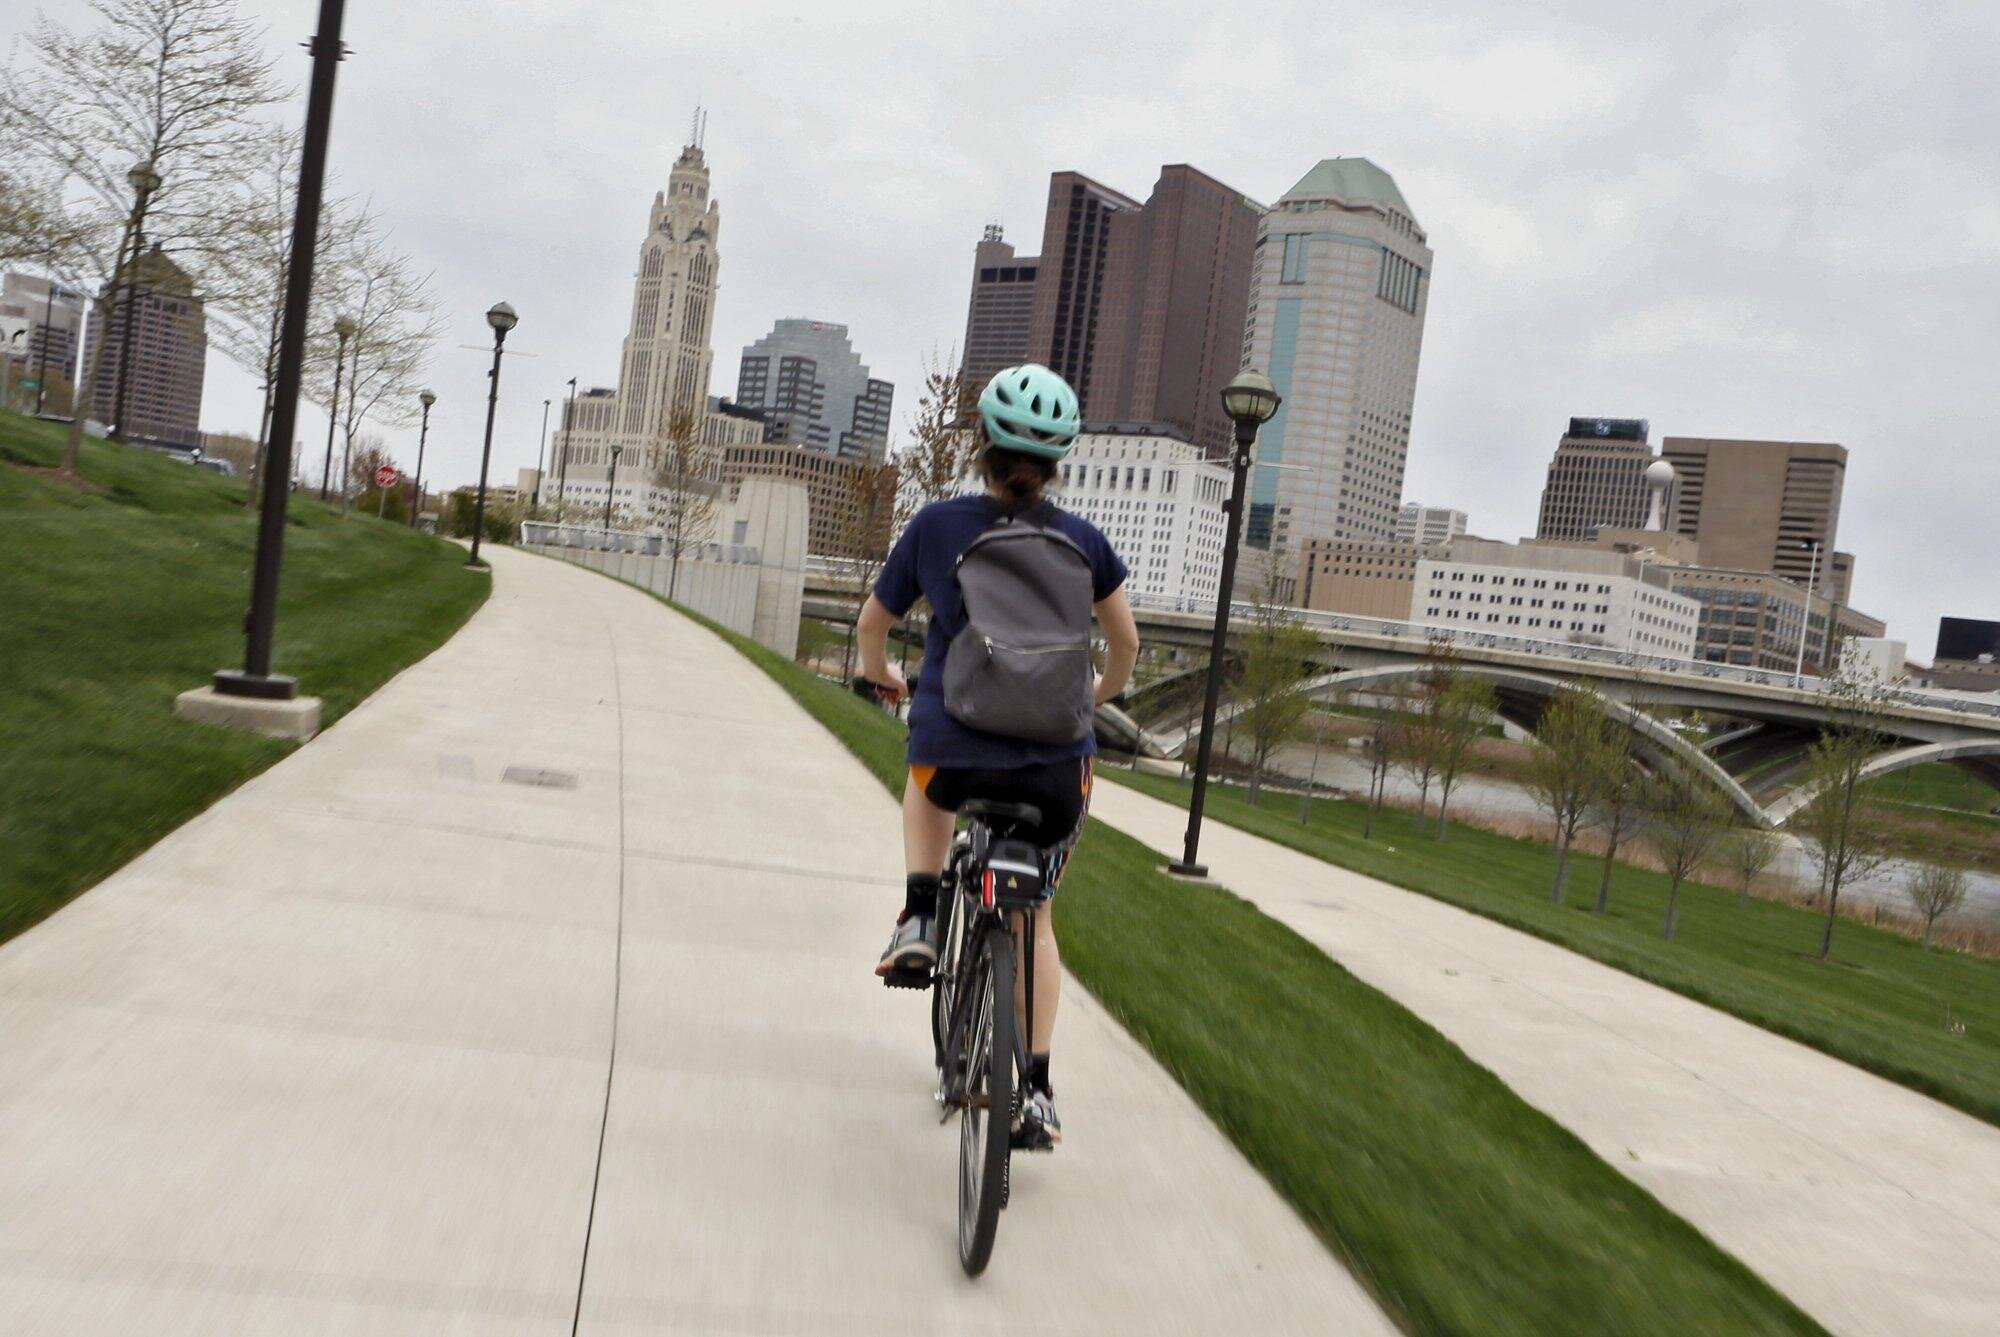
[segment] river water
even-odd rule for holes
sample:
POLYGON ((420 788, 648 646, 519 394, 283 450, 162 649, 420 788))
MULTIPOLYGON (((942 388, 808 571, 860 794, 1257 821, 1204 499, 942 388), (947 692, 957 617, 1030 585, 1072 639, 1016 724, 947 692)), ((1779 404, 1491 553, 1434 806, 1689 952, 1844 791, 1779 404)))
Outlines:
MULTIPOLYGON (((1542 820, 1542 811, 1531 795, 1518 785, 1494 778, 1474 776, 1461 781, 1452 791, 1452 813, 1470 813, 1488 817, 1542 820)), ((1895 859, 1868 877, 1843 886, 1841 897, 1909 913, 1911 908, 1903 887, 1913 864, 1895 859)), ((1318 753, 1316 785, 1362 795, 1368 791, 1369 771, 1366 761, 1350 749, 1330 744, 1318 753)), ((1958 914, 1966 919, 2000 926, 2000 875, 1969 869, 1966 902, 1958 914)), ((1770 875, 1809 887, 1818 879, 1799 839, 1783 834, 1784 847, 1770 875)), ((1313 750, 1309 747, 1293 747, 1282 750, 1276 768, 1303 781, 1313 766, 1313 750)), ((1416 802, 1419 788, 1399 772, 1389 778, 1388 797, 1416 802)))

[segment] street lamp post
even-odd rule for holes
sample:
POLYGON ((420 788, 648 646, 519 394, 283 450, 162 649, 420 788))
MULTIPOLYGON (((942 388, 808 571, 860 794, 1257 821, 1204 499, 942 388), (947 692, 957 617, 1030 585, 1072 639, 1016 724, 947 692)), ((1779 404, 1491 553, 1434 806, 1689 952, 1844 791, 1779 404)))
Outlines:
POLYGON ((1202 721, 1183 857, 1169 866, 1171 872, 1186 877, 1205 877, 1207 870, 1198 860, 1198 848, 1212 748, 1213 730, 1218 704, 1245 501, 1245 484, 1259 427, 1274 415, 1282 401, 1272 381, 1260 371, 1245 369, 1221 392, 1225 410, 1235 425, 1235 449, 1232 461, 1232 481, 1206 683, 1202 721))
POLYGON ((545 398, 540 440, 538 444, 538 451, 534 485, 531 492, 530 512, 532 516, 538 510, 542 479, 543 463, 547 442, 548 420, 552 400, 545 398))
POLYGON ((1817 541, 1807 542, 1801 541, 1799 546, 1810 546, 1812 553, 1796 658, 1793 684, 1795 688, 1802 686, 1804 658, 1811 617, 1811 601, 1815 584, 1820 545, 1817 541))
POLYGON ((482 533, 491 445, 497 402, 497 395, 505 336, 518 324, 518 317, 511 305, 500 301, 486 313, 487 322, 494 332, 494 354, 489 376, 489 394, 471 547, 467 568, 486 569, 479 556, 482 533))
POLYGON ((605 505, 604 524, 606 535, 607 549, 610 543, 613 497, 615 490, 616 471, 619 457, 622 452, 622 446, 614 442, 610 448, 610 464, 605 505))
POLYGON ((329 499, 331 470, 331 459, 338 416, 341 380, 345 365, 345 349, 356 328, 355 323, 347 317, 343 316, 335 319, 334 327, 337 338, 336 372, 329 415, 320 499, 323 503, 329 499))
POLYGON ((324 175, 338 62, 344 54, 341 33, 345 0, 320 0, 317 31, 309 45, 312 63, 297 190, 277 371, 273 419, 261 481, 263 494, 250 605, 245 621, 246 657, 243 671, 218 671, 213 680, 217 694, 288 701, 296 696, 297 680, 270 672, 297 409, 301 386, 324 175))
POLYGON ((417 526, 422 496, 422 472, 430 411, 436 400, 436 395, 428 388, 418 394, 422 407, 422 420, 420 430, 419 454, 414 479, 409 523, 412 528, 417 526))
POLYGON ((143 228, 151 197, 161 186, 161 178, 149 158, 134 166, 126 174, 135 194, 132 228, 131 256, 124 278, 124 318, 121 336, 119 368, 111 438, 122 442, 125 438, 127 394, 134 314, 136 273, 143 249, 143 228))
POLYGON ((577 378, 571 377, 567 383, 569 393, 566 403, 561 450, 561 460, 558 470, 558 488, 557 521, 561 524, 563 507, 566 500, 566 473, 571 433, 573 429, 573 410, 577 378))
POLYGON ((38 362, 35 412, 38 418, 43 412, 46 394, 48 351, 51 340, 53 304, 58 288, 54 278, 50 275, 47 279, 48 292, 45 301, 45 308, 38 362))

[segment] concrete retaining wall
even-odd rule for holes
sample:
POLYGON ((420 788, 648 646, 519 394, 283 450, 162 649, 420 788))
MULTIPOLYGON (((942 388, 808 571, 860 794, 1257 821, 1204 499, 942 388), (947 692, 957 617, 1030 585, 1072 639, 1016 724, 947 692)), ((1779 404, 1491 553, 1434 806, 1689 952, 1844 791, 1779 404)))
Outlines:
MULTIPOLYGON (((746 637, 755 635, 761 567, 752 563, 711 560, 684 555, 675 574, 671 557, 540 545, 525 545, 528 550, 607 574, 667 597, 672 577, 674 601, 746 637)), ((793 631, 795 649, 796 624, 793 631)))

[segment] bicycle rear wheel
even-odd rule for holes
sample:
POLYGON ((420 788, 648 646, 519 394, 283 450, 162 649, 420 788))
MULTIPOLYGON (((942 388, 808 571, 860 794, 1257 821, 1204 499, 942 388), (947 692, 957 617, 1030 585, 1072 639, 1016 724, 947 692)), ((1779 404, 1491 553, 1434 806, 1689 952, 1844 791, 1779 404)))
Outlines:
POLYGON ((942 1078, 945 1072, 949 1030, 955 998, 955 987, 959 973, 959 952, 963 935, 963 911, 955 887, 955 879, 948 878, 940 891, 937 906, 937 937, 939 957, 932 984, 931 1025, 934 1044, 934 1062, 942 1078))
POLYGON ((958 1197, 958 1234, 960 1262, 968 1276, 979 1276, 989 1261, 1004 1200, 1014 1101, 1014 976, 1011 940, 1005 930, 997 928, 978 934, 978 956, 971 984, 973 1013, 966 1037, 967 1071, 962 1115, 958 1197))

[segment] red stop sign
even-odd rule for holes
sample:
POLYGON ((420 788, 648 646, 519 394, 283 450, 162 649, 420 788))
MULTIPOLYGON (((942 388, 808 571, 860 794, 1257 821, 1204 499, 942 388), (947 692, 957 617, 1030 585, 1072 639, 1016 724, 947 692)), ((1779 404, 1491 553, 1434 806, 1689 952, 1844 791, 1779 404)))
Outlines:
POLYGON ((375 471, 374 479, 378 487, 386 488, 395 484, 398 480, 399 476, 398 472, 393 466, 384 464, 375 471))

